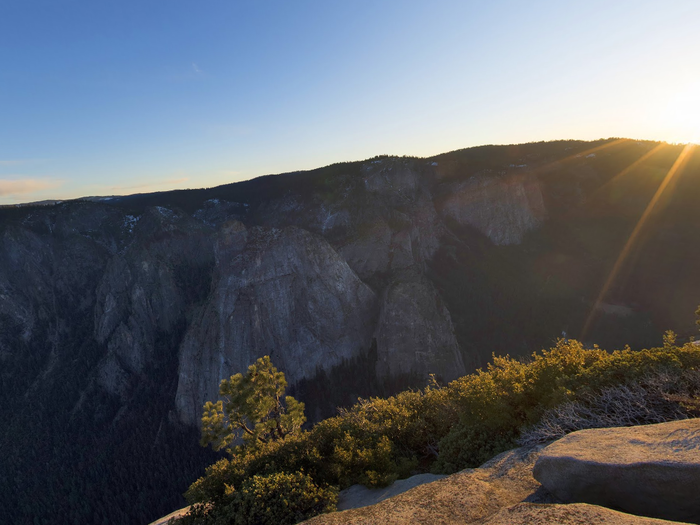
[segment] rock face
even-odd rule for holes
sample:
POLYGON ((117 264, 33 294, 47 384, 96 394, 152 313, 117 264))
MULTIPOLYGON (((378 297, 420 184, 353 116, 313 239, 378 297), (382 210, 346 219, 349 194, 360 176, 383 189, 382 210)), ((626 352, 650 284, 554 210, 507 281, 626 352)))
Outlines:
POLYGON ((192 322, 181 347, 178 385, 176 404, 180 418, 185 423, 194 424, 198 421, 204 401, 218 398, 218 385, 222 379, 244 370, 258 358, 268 354, 292 384, 304 378, 311 378, 320 370, 327 370, 370 349, 377 310, 377 300, 373 291, 361 281, 325 240, 294 226, 283 230, 256 227, 248 230, 239 221, 226 226, 219 234, 215 249, 217 265, 211 297, 192 322))
POLYGON ((98 343, 106 346, 107 351, 99 366, 97 378, 99 384, 110 393, 124 396, 133 377, 141 373, 148 362, 152 360, 157 334, 172 332, 177 323, 183 323, 191 298, 187 288, 203 284, 194 280, 193 276, 209 274, 213 261, 213 250, 205 228, 190 218, 163 208, 152 208, 136 221, 135 231, 136 241, 111 259, 97 291, 97 302, 95 310, 95 335, 98 343))
POLYGON ((444 380, 448 381, 464 375, 466 371, 455 335, 449 313, 432 284, 424 279, 410 278, 389 284, 383 295, 381 311, 376 335, 378 354, 377 372, 381 376, 405 374, 424 374, 426 370, 430 370, 444 380))
POLYGON ((659 424, 622 428, 582 430, 568 435, 544 449, 534 468, 534 477, 557 497, 565 502, 585 502, 620 509, 630 513, 673 520, 700 523, 700 499, 697 495, 697 488, 700 483, 700 418, 659 424))
POLYGON ((316 228, 323 232, 361 279, 366 280, 378 274, 383 275, 411 268, 423 271, 438 248, 445 229, 436 211, 430 186, 430 174, 413 161, 383 159, 365 164, 360 171, 361 178, 350 182, 346 193, 363 196, 356 200, 342 200, 331 206, 324 216, 314 222, 320 224, 316 228))
POLYGON ((449 195, 442 207, 442 214, 453 219, 463 225, 469 225, 480 231, 497 245, 519 244, 526 233, 542 224, 546 215, 541 185, 536 177, 526 174, 510 174, 497 177, 475 176, 464 182, 453 186, 449 195))

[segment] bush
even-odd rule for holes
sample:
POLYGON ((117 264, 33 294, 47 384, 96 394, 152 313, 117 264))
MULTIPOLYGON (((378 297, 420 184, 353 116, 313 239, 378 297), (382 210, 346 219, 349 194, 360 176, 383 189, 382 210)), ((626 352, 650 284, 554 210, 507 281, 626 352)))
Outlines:
POLYGON ((231 505, 235 510, 235 525, 290 525, 322 513, 335 510, 339 491, 333 488, 322 488, 315 484, 309 476, 300 472, 292 474, 282 472, 265 476, 255 476, 244 482, 235 501, 231 505))
POLYGON ((578 400, 565 403, 547 411, 538 423, 524 431, 518 441, 521 446, 530 446, 558 439, 571 432, 584 429, 640 425, 658 423, 699 416, 697 402, 700 391, 700 371, 688 370, 679 375, 671 375, 665 372, 660 372, 623 385, 606 387, 596 394, 584 393, 578 400))
MULTIPOLYGON (((521 432, 536 425, 547 414, 547 418, 537 432, 542 434, 561 435, 584 424, 588 417, 592 425, 597 417, 601 425, 634 424, 635 418, 641 422, 653 422, 659 417, 675 418, 675 413, 688 413, 679 405, 680 400, 662 400, 660 391, 653 395, 653 388, 644 382, 646 377, 670 377, 677 381, 681 375, 700 369, 700 348, 691 344, 675 346, 672 334, 666 333, 663 347, 638 351, 627 348, 609 353, 597 348, 587 349, 575 340, 560 340, 554 348, 534 355, 529 363, 507 357, 496 357, 486 370, 458 379, 448 386, 448 395, 458 407, 460 421, 440 440, 438 460, 433 467, 434 472, 449 473, 468 467, 476 467, 490 457, 518 445, 521 432), (642 389, 646 394, 646 406, 639 405, 635 410, 631 404, 636 394, 641 395, 642 389), (587 404, 596 398, 601 404, 595 417, 587 412, 587 404), (625 407, 604 406, 605 402, 614 398, 625 407), (559 425, 563 428, 546 430, 546 425, 559 425), (561 407, 558 412, 549 412, 556 407, 561 407), (563 423, 568 418, 578 422, 563 423)), ((694 402, 687 394, 695 387, 687 386, 690 390, 678 393, 685 396, 686 404, 694 402)), ((665 391, 669 395, 672 391, 670 382, 665 391)), ((531 436, 520 442, 531 442, 531 436)))
POLYGON ((192 509, 184 519, 183 523, 199 523, 204 522, 216 525, 291 525, 325 512, 335 511, 339 491, 332 487, 319 487, 311 477, 302 472, 292 473, 279 472, 267 475, 256 475, 244 481, 238 490, 227 484, 225 490, 225 497, 219 500, 218 504, 194 504, 192 509))
POLYGON ((450 473, 469 467, 476 467, 493 456, 515 446, 521 428, 536 422, 547 409, 572 398, 574 394, 566 385, 569 380, 602 359, 608 354, 598 348, 586 349, 578 342, 573 340, 560 340, 554 348, 532 356, 530 363, 508 357, 495 357, 486 369, 459 379, 447 386, 447 397, 456 405, 460 421, 449 430, 439 443, 439 456, 432 470, 438 473, 450 473))

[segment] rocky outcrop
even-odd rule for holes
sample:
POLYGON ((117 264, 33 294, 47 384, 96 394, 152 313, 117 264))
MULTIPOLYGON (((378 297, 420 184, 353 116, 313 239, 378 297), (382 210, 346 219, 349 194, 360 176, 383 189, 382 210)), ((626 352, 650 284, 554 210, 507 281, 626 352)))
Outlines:
POLYGON ((532 476, 532 467, 537 456, 534 449, 517 449, 498 456, 478 469, 469 469, 437 481, 421 485, 371 506, 322 515, 305 522, 314 525, 382 523, 388 525, 403 525, 407 523, 425 523, 460 524, 476 522, 529 498, 536 499, 539 485, 532 476))
POLYGON ((419 276, 408 274, 388 286, 383 293, 380 316, 376 334, 378 356, 377 371, 379 376, 394 376, 402 374, 426 375, 432 372, 447 382, 463 375, 466 371, 455 335, 449 313, 432 283, 419 276))
POLYGON ((700 483, 700 418, 659 424, 622 428, 582 430, 568 435, 544 449, 534 468, 534 476, 555 496, 566 502, 586 502, 622 510, 630 513, 679 521, 700 522, 700 500, 697 496, 697 488, 700 483))
POLYGON ((405 479, 398 480, 386 487, 382 488, 368 488, 362 485, 354 485, 340 492, 338 497, 337 510, 341 511, 373 505, 379 502, 407 491, 413 488, 426 483, 430 483, 446 477, 445 475, 441 475, 425 473, 415 475, 405 479))
POLYGON ((496 176, 477 175, 463 182, 444 188, 448 193, 441 206, 441 214, 461 225, 473 227, 485 235, 496 245, 505 245, 520 244, 525 234, 542 224, 546 216, 541 184, 535 176, 527 173, 511 174, 496 176))
POLYGON ((304 378, 311 378, 320 370, 327 370, 370 349, 377 311, 375 293, 357 277, 347 264, 324 239, 298 228, 277 229, 257 227, 249 230, 238 221, 225 226, 218 236, 215 249, 216 269, 212 293, 207 303, 195 316, 181 347, 176 405, 181 422, 196 424, 204 401, 217 398, 219 381, 244 370, 259 357, 267 354, 292 384, 304 378))
POLYGON ((541 504, 521 503, 512 507, 503 510, 481 523, 485 525, 625 525, 679 525, 679 522, 636 516, 589 504, 571 504, 567 505, 555 504, 541 504))
POLYGON ((440 239, 445 232, 435 208, 430 187, 430 179, 417 162, 397 159, 382 159, 363 165, 361 184, 355 191, 363 195, 358 205, 346 210, 343 200, 337 206, 335 212, 329 215, 335 225, 342 216, 347 234, 336 239, 331 235, 330 240, 355 272, 363 279, 368 279, 377 274, 385 274, 410 268, 415 268, 422 271, 440 245, 440 239))
MULTIPOLYGON (((345 510, 318 516, 304 523, 311 525, 367 524, 371 523, 392 524, 418 523, 512 525, 550 524, 575 525, 593 524, 606 525, 668 525, 684 521, 641 516, 624 512, 620 508, 612 509, 588 503, 575 503, 565 504, 538 482, 533 475, 533 468, 548 456, 548 448, 536 447, 511 450, 498 456, 476 469, 468 469, 436 481, 427 482, 391 497, 392 485, 385 490, 389 496, 373 505, 345 510)), ((356 492, 370 501, 372 496, 381 497, 381 489, 361 491, 355 488, 348 498, 351 503, 364 503, 361 497, 351 498, 356 492)), ((683 454, 692 455, 691 447, 686 449, 688 436, 677 436, 677 447, 683 454)), ((607 482, 603 482, 600 487, 622 486, 628 479, 612 477, 607 482)), ((697 486, 691 483, 684 494, 692 503, 697 504, 693 489, 697 486)), ((611 451, 602 444, 599 454, 614 454, 622 450, 616 447, 611 451)), ((633 456, 638 450, 634 441, 630 439, 631 448, 622 454, 633 456)), ((655 504, 660 504, 659 493, 654 495, 655 504)), ((662 505, 671 506, 670 500, 662 505)), ((675 480, 674 487, 681 481, 675 480)), ((642 486, 640 481, 634 486, 642 486)))

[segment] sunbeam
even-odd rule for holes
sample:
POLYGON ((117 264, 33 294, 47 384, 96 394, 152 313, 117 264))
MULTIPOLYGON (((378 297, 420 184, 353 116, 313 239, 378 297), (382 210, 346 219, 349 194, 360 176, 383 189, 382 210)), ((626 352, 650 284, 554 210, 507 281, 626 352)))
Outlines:
MULTIPOLYGON (((650 201, 631 234, 620 253, 591 310, 581 332, 580 339, 583 340, 588 332, 598 309, 618 275, 631 251, 634 246, 636 241, 662 195, 677 173, 683 168, 690 158, 690 155, 696 146, 692 144, 688 144, 683 149, 661 183, 659 187, 650 201)), ((630 170, 636 164, 638 165, 643 159, 658 149, 657 147, 625 170, 626 171, 630 170)), ((623 172, 615 177, 619 177, 623 172)))
POLYGON ((668 145, 665 143, 661 143, 645 154, 638 159, 600 187, 591 195, 591 199, 592 199, 607 188, 614 184, 615 182, 619 181, 625 176, 641 165, 656 153, 668 145))
POLYGON ((562 163, 565 163, 580 158, 584 158, 589 155, 597 153, 608 148, 630 142, 630 139, 626 139, 616 139, 601 145, 589 149, 584 151, 573 154, 560 160, 553 161, 544 165, 538 167, 533 170, 534 173, 540 173, 548 171, 548 169, 556 166, 562 163))

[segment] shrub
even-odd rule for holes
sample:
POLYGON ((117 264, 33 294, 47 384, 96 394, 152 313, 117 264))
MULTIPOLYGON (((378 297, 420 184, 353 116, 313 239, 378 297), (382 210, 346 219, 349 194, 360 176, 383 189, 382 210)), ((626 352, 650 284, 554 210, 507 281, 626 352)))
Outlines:
POLYGON ((697 396, 700 392, 700 371, 688 370, 678 375, 671 375, 666 372, 658 372, 627 384, 607 387, 595 394, 586 392, 575 401, 568 402, 548 410, 538 423, 524 431, 518 441, 521 446, 530 446, 558 439, 571 432, 584 429, 652 424, 698 416, 697 396))
POLYGON ((236 525, 290 525, 322 513, 335 510, 338 496, 337 488, 322 488, 315 484, 309 476, 301 472, 291 474, 281 472, 265 476, 254 476, 243 483, 237 497, 231 505, 235 518, 233 522, 236 525))
POLYGON ((439 443, 439 457, 433 468, 433 472, 450 473, 469 467, 476 467, 494 455, 514 447, 521 427, 535 423, 546 409, 566 401, 574 395, 566 385, 569 380, 602 359, 608 354, 598 348, 586 349, 578 342, 573 340, 560 340, 554 348, 532 356, 530 363, 508 357, 495 357, 486 369, 454 381, 447 388, 447 396, 457 407, 460 422, 450 429, 439 443))
POLYGON ((215 525, 291 525, 325 512, 335 511, 339 491, 332 487, 320 487, 307 475, 302 472, 292 473, 278 472, 273 474, 264 475, 256 475, 244 481, 238 490, 230 485, 225 484, 225 497, 216 504, 194 504, 189 512, 183 519, 183 524, 204 522, 215 525))

